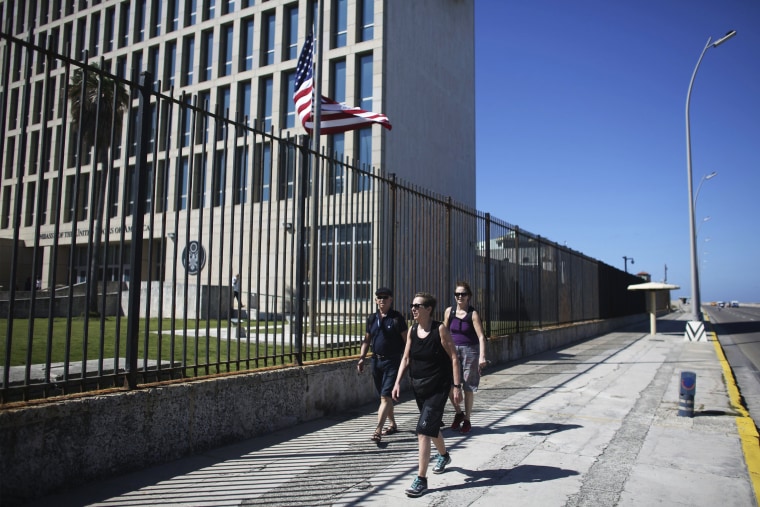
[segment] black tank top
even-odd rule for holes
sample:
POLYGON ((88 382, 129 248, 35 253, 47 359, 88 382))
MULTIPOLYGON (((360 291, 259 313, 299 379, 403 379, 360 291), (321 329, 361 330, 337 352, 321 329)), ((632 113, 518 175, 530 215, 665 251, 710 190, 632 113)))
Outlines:
POLYGON ((418 333, 418 324, 414 324, 412 329, 411 336, 412 340, 410 350, 410 376, 413 378, 424 378, 442 374, 448 378, 452 378, 452 364, 450 359, 442 345, 439 330, 440 322, 433 321, 430 332, 426 338, 419 338, 418 333))

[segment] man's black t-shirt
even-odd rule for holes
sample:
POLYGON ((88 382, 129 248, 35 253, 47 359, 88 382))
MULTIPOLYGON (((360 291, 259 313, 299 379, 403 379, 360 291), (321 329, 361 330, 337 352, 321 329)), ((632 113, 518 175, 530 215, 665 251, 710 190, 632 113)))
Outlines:
POLYGON ((391 309, 386 316, 381 318, 379 311, 368 316, 366 322, 366 332, 371 336, 371 347, 374 354, 388 357, 401 356, 404 351, 407 327, 405 319, 398 311, 391 309))

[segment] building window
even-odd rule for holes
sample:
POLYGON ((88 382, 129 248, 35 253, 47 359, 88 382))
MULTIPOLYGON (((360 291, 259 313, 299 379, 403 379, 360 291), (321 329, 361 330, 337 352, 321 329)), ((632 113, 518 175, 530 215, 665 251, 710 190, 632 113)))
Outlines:
POLYGON ((360 34, 359 41, 366 41, 374 38, 374 0, 360 0, 360 34))
POLYGON ((344 60, 337 60, 332 63, 332 83, 331 98, 339 102, 345 102, 346 98, 346 64, 344 60))
POLYGON ((215 161, 214 166, 212 169, 213 173, 212 182, 212 207, 223 207, 225 202, 225 191, 226 169, 226 161, 225 152, 222 150, 217 150, 215 156, 215 161))
POLYGON ((137 4, 136 8, 135 19, 135 38, 136 42, 140 42, 144 41, 145 37, 145 24, 146 4, 146 0, 140 0, 137 4))
POLYGON ((94 13, 91 19, 91 23, 90 40, 89 49, 93 56, 100 55, 100 13, 94 13))
MULTIPOLYGON (((237 121, 241 123, 249 124, 248 121, 251 114, 251 96, 252 90, 250 81, 246 81, 239 83, 238 92, 238 102, 241 106, 237 113, 237 121)), ((237 136, 241 136, 245 134, 245 130, 241 128, 237 136)))
POLYGON ((190 0, 189 5, 185 12, 185 26, 187 27, 191 26, 195 26, 197 19, 197 0, 190 0))
POLYGON ((222 42, 224 46, 221 49, 224 56, 224 63, 222 76, 227 76, 232 75, 233 69, 233 24, 222 26, 222 42))
POLYGON ((130 8, 130 2, 123 2, 120 7, 119 26, 119 41, 120 43, 119 47, 122 48, 129 46, 129 30, 130 8))
POLYGON ((216 4, 216 0, 202 0, 205 2, 204 11, 204 15, 203 19, 206 20, 213 19, 215 16, 216 4))
POLYGON ((371 259, 371 244, 372 230, 370 224, 346 224, 342 225, 321 227, 319 231, 320 257, 320 298, 324 300, 364 300, 370 298, 372 264, 371 259))
POLYGON ((236 147, 236 165, 234 171, 233 185, 234 187, 234 205, 247 203, 247 184, 248 162, 248 151, 246 147, 236 147))
POLYGON ((345 169, 342 162, 345 152, 345 133, 339 133, 331 136, 331 145, 332 161, 329 162, 327 186, 327 193, 331 195, 343 193, 344 187, 345 169))
POLYGON ((167 32, 170 32, 178 30, 179 26, 180 0, 169 0, 169 10, 167 18, 168 26, 167 32))
POLYGON ((164 67, 164 90, 168 90, 174 88, 175 84, 176 62, 176 42, 172 41, 166 43, 164 67))
POLYGON ((105 27, 105 51, 109 52, 113 51, 114 47, 114 38, 115 16, 115 9, 112 7, 106 10, 105 27))
POLYGON ((184 39, 183 56, 183 80, 182 85, 185 86, 192 85, 194 80, 193 73, 194 75, 194 38, 191 36, 184 39))
POLYGON ((253 202, 264 202, 269 201, 270 197, 271 181, 271 146, 266 143, 256 145, 256 149, 253 174, 254 181, 253 182, 253 202))
POLYGON ((356 136, 358 144, 357 150, 359 166, 362 172, 355 172, 355 191, 359 192, 371 190, 371 184, 372 180, 370 176, 372 162, 371 158, 372 150, 372 127, 368 127, 358 130, 356 136))
POLYGON ((156 2, 151 2, 152 6, 152 10, 151 15, 152 21, 151 26, 153 27, 151 35, 152 37, 156 37, 161 35, 162 9, 163 1, 156 2))
POLYGON ((297 5, 286 7, 286 21, 285 33, 287 38, 284 47, 284 60, 295 59, 298 55, 298 49, 297 45, 298 39, 298 9, 297 5))
POLYGON ((262 66, 267 65, 272 65, 275 61, 275 32, 276 28, 275 24, 276 18, 274 12, 265 14, 262 28, 263 32, 262 37, 262 45, 263 49, 262 56, 262 66))
POLYGON ((213 64, 214 60, 213 45, 213 30, 208 31, 203 33, 201 52, 201 58, 202 64, 200 81, 207 81, 213 79, 213 64))
POLYGON ((159 64, 159 47, 155 46, 148 49, 148 67, 150 70, 153 81, 153 86, 155 91, 158 91, 158 86, 160 77, 159 64))
POLYGON ((188 183, 189 161, 188 156, 181 157, 180 166, 177 176, 177 185, 176 194, 177 198, 176 207, 177 210, 183 210, 187 209, 187 199, 188 195, 187 193, 188 183))
POLYGON ((241 43, 242 47, 240 52, 243 58, 241 66, 244 71, 248 71, 253 69, 254 51, 254 22, 253 18, 243 19, 241 29, 243 36, 241 39, 241 43))
POLYGON ((278 193, 278 198, 281 200, 294 198, 294 192, 295 172, 297 157, 297 148, 291 144, 287 144, 281 149, 285 152, 279 156, 279 167, 278 182, 279 186, 278 193))
POLYGON ((232 13, 235 11, 235 0, 222 0, 222 15, 224 15, 232 13))
POLYGON ((296 124, 296 110, 293 98, 295 91, 295 72, 290 72, 285 75, 284 80, 286 84, 286 92, 283 98, 283 105, 280 110, 285 112, 285 117, 282 121, 282 124, 287 128, 293 128, 296 124))
POLYGON ((359 75, 358 79, 359 95, 360 100, 359 105, 360 108, 368 111, 372 110, 373 92, 373 58, 372 53, 368 55, 363 55, 359 57, 359 75))
POLYGON ((333 35, 333 48, 343 47, 347 45, 347 20, 348 16, 347 14, 348 0, 334 0, 333 29, 332 31, 333 35))
MULTIPOLYGON (((217 111, 219 115, 226 118, 228 117, 231 104, 230 90, 229 86, 219 87, 217 100, 220 105, 220 111, 217 111)), ((217 140, 220 141, 225 139, 225 132, 228 125, 227 121, 218 121, 216 130, 217 134, 217 140)))
POLYGON ((259 102, 260 106, 259 117, 263 123, 261 128, 265 131, 269 131, 272 125, 273 101, 273 80, 271 76, 262 78, 260 82, 260 98, 259 102))

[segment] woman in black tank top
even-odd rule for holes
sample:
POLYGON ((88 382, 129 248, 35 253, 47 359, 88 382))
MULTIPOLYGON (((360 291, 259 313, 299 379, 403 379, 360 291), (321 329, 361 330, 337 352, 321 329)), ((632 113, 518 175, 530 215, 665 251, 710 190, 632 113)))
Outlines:
POLYGON ((427 488, 427 471, 430 461, 430 446, 432 442, 438 452, 433 470, 434 473, 442 473, 451 461, 441 432, 443 414, 449 395, 459 403, 462 398, 461 378, 455 348, 449 330, 443 324, 432 319, 436 301, 432 295, 422 292, 415 295, 411 308, 416 324, 409 330, 404 353, 392 394, 394 400, 398 400, 400 393, 400 383, 408 367, 420 415, 417 426, 419 471, 410 488, 405 489, 407 495, 413 497, 420 496, 427 488))

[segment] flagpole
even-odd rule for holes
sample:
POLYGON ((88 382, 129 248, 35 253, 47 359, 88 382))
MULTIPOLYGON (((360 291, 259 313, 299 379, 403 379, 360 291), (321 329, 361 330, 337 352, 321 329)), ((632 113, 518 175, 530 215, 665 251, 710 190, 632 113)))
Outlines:
POLYGON ((318 309, 319 270, 318 261, 318 232, 319 184, 319 164, 321 113, 321 94, 323 19, 323 1, 318 1, 317 28, 315 36, 317 45, 315 57, 316 63, 314 71, 314 96, 312 102, 313 119, 312 140, 313 157, 312 170, 310 219, 309 280, 310 287, 309 296, 310 301, 309 310, 310 333, 312 337, 318 336, 318 327, 317 323, 319 314, 318 309))

